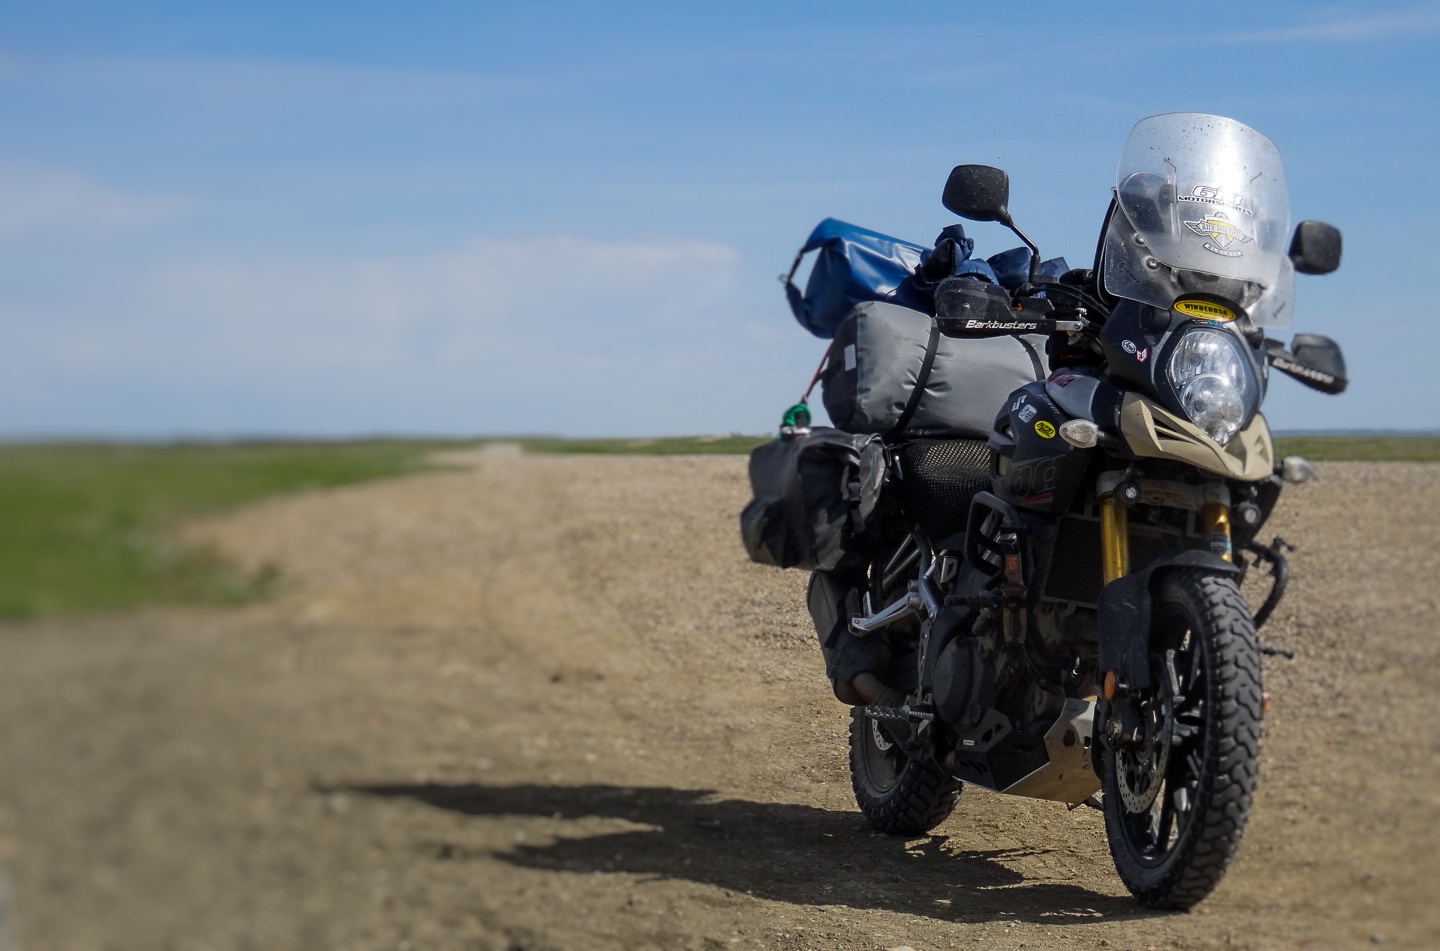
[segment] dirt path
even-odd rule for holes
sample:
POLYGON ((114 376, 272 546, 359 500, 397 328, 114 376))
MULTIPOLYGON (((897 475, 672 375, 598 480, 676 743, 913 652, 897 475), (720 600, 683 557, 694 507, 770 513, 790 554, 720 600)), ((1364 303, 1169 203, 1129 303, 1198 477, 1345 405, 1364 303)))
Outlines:
POLYGON ((194 530, 247 563, 278 561, 295 584, 276 601, 236 611, 164 612, 0 627, 0 867, 8 876, 16 949, 750 949, 1283 948, 1440 947, 1440 732, 1432 698, 1439 694, 1440 467, 1401 465, 1322 465, 1320 483, 1290 492, 1275 529, 1298 543, 1291 594, 1265 635, 1302 656, 1267 665, 1274 705, 1267 723, 1261 790, 1241 856, 1218 892, 1193 915, 1140 913, 1113 874, 1099 813, 969 791, 937 835, 904 841, 872 835, 854 808, 844 761, 846 711, 828 695, 802 600, 804 577, 745 563, 734 523, 746 492, 741 458, 522 457, 493 453, 468 460, 473 468, 278 500, 194 530))

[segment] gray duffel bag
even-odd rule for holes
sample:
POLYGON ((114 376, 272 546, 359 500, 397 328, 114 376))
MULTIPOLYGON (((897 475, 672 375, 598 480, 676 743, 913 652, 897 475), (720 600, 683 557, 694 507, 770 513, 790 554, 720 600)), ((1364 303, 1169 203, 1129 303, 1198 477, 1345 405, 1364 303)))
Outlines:
POLYGON ((823 404, 834 426, 846 432, 936 438, 987 438, 1004 399, 1023 385, 1045 377, 1043 335, 954 338, 940 336, 934 319, 925 313, 887 302, 867 302, 857 305, 838 327, 821 379, 823 404))

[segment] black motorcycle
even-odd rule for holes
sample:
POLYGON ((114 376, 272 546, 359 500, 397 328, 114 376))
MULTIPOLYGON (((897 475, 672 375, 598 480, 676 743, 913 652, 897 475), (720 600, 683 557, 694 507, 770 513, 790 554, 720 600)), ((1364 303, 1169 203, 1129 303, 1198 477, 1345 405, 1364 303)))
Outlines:
POLYGON ((1049 375, 1014 390, 1000 407, 986 439, 927 439, 892 433, 857 454, 883 452, 883 500, 849 529, 851 567, 815 575, 833 596, 811 598, 846 616, 825 647, 870 653, 873 664, 835 689, 854 704, 849 762, 858 805, 878 830, 903 836, 927 832, 949 815, 965 782, 1010 794, 1102 808, 1115 868, 1140 903, 1157 908, 1190 908, 1214 889, 1239 846, 1256 786, 1265 695, 1258 632, 1286 589, 1285 543, 1256 540, 1285 483, 1314 475, 1303 459, 1278 460, 1261 408, 1271 366, 1327 394, 1345 389, 1345 368, 1337 345, 1322 336, 1298 335, 1288 350, 1264 331, 1290 322, 1294 272, 1325 274, 1339 267, 1340 232, 1321 222, 1303 221, 1291 235, 1283 166, 1272 142, 1233 119, 1174 113, 1140 121, 1127 142, 1093 267, 1045 276, 1037 247, 1010 220, 1006 173, 986 166, 957 166, 944 188, 943 205, 965 219, 1000 222, 1030 249, 1028 279, 1012 290, 963 272, 932 287, 934 330, 957 340, 1044 334, 1049 375), (1272 577, 1268 596, 1253 614, 1239 587, 1248 570, 1262 568, 1272 577))

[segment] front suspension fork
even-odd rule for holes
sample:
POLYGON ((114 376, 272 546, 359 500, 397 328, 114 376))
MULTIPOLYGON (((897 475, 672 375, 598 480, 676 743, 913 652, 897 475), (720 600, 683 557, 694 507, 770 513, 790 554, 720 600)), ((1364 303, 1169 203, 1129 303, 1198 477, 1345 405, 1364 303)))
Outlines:
MULTIPOLYGON (((1106 584, 1128 575, 1130 568, 1128 521, 1128 509, 1117 495, 1117 491, 1124 492, 1127 484, 1121 483, 1107 486, 1102 483, 1102 496, 1100 500, 1101 546, 1103 577, 1106 584)), ((1234 559, 1231 538, 1231 518, 1229 505, 1220 501, 1208 501, 1200 507, 1199 526, 1209 551, 1232 563, 1234 559)))
POLYGON ((1228 562, 1234 562, 1231 538, 1230 506, 1220 502, 1211 502, 1202 506, 1200 514, 1200 526, 1210 552, 1218 555, 1228 562))
MULTIPOLYGON (((1120 472, 1108 472, 1101 475, 1097 484, 1099 499, 1103 581, 1108 585, 1128 575, 1131 567, 1127 503, 1139 502, 1146 495, 1143 486, 1120 472)), ((1207 550, 1233 564, 1234 560, 1231 537, 1231 516, 1227 490, 1222 486, 1189 489, 1157 483, 1149 487, 1174 504, 1197 512, 1199 533, 1205 538, 1207 550)), ((1103 671, 1102 691, 1104 699, 1096 723, 1104 721, 1108 732, 1101 741, 1108 745, 1122 742, 1122 738, 1130 735, 1132 726, 1124 721, 1135 713, 1133 706, 1122 703, 1117 698, 1129 688, 1121 683, 1122 673, 1115 668, 1103 671)))
POLYGON ((1110 583, 1129 573, 1128 509, 1111 493, 1100 500, 1100 506, 1103 578, 1106 584, 1110 583))

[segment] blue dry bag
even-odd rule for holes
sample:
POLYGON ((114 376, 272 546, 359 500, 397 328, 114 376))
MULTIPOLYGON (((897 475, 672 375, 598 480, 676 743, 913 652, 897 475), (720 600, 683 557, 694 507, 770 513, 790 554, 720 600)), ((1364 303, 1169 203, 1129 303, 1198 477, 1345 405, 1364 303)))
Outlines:
POLYGON ((825 339, 832 339, 840 323, 856 304, 866 301, 888 301, 921 309, 928 305, 924 300, 910 298, 914 295, 906 281, 915 271, 926 248, 828 217, 817 226, 797 256, 790 272, 785 278, 787 298, 798 322, 816 336, 825 339), (803 295, 792 279, 804 256, 811 251, 819 251, 803 295))

